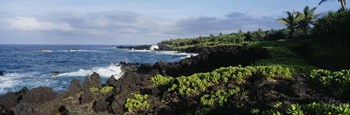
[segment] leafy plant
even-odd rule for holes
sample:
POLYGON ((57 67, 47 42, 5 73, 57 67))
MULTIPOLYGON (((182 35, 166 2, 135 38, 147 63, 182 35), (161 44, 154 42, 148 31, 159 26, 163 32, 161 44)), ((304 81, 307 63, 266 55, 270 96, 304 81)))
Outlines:
POLYGON ((255 115, 258 115, 260 111, 260 109, 256 108, 255 108, 250 111, 250 112, 255 115))
POLYGON ((92 93, 99 93, 99 89, 95 87, 91 87, 90 90, 92 93))
POLYGON ((286 113, 290 115, 304 115, 303 111, 301 110, 301 106, 300 106, 296 104, 292 104, 287 108, 286 113))
POLYGON ((102 87, 101 89, 99 89, 95 87, 91 87, 90 90, 91 92, 96 94, 97 93, 106 94, 110 92, 114 89, 112 86, 106 86, 102 87))
POLYGON ((228 90, 230 91, 226 92, 223 90, 219 90, 214 93, 203 95, 205 96, 202 96, 200 100, 201 100, 201 104, 207 106, 214 106, 216 105, 223 106, 227 101, 230 96, 240 91, 240 88, 235 88, 237 89, 228 90))
POLYGON ((149 108, 148 95, 136 94, 133 93, 131 98, 127 98, 125 105, 125 109, 126 107, 128 111, 130 113, 137 113, 146 111, 149 108))
POLYGON ((151 80, 154 84, 158 86, 161 85, 165 85, 170 83, 174 78, 170 76, 167 76, 157 75, 153 77, 152 76, 151 80))
POLYGON ((283 103, 284 102, 277 101, 274 105, 273 107, 275 108, 279 108, 283 103))
POLYGON ((102 89, 100 91, 101 94, 106 94, 112 92, 114 88, 111 86, 104 86, 106 87, 102 87, 102 89))

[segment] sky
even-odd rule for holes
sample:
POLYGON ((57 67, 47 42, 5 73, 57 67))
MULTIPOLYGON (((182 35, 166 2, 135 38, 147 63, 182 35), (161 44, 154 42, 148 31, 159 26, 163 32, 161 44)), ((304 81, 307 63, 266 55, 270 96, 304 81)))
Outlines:
POLYGON ((286 11, 301 11, 305 6, 318 7, 316 13, 324 14, 329 11, 336 11, 341 7, 337 0, 326 2, 318 6, 319 0, 0 0, 0 44, 70 44, 113 45, 127 45, 154 44, 164 40, 180 38, 190 38, 212 34, 237 32, 239 30, 248 31, 260 29, 278 29, 285 27, 281 24, 276 20, 285 16, 286 11))

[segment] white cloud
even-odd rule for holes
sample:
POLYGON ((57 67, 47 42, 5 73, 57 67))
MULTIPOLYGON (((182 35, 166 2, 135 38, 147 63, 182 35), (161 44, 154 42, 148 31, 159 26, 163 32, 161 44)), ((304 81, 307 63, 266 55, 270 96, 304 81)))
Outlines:
POLYGON ((44 21, 37 20, 36 18, 32 17, 27 17, 15 16, 17 17, 8 18, 6 21, 9 27, 9 29, 19 30, 28 31, 44 31, 53 30, 68 31, 72 31, 73 29, 69 24, 65 23, 59 23, 44 21))

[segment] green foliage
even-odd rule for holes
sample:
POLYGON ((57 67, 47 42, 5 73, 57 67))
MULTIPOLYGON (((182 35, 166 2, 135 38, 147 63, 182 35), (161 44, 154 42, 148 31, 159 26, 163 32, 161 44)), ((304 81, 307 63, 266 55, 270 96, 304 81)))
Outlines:
POLYGON ((350 22, 349 23, 350 17, 350 11, 348 10, 344 10, 346 11, 331 12, 319 19, 315 22, 314 31, 315 31, 314 35, 319 38, 321 38, 329 40, 329 42, 334 44, 335 45, 340 49, 344 48, 345 47, 349 48, 350 41, 348 38, 349 34, 349 30, 350 22))
POLYGON ((338 97, 339 96, 344 96, 345 98, 349 98, 347 97, 350 96, 349 90, 350 92, 350 70, 344 70, 332 72, 328 70, 319 69, 317 70, 313 70, 310 74, 310 79, 316 86, 320 86, 320 88, 334 92, 333 94, 338 97))
POLYGON ((267 79, 274 78, 291 79, 291 72, 289 68, 283 67, 279 65, 272 65, 270 66, 251 66, 243 67, 239 66, 231 67, 224 67, 217 69, 212 72, 202 73, 197 73, 190 76, 185 76, 177 77, 173 85, 172 83, 172 87, 167 90, 172 91, 176 91, 180 93, 181 95, 186 96, 194 96, 198 95, 202 92, 206 91, 208 87, 212 86, 216 84, 224 84, 228 82, 229 81, 231 81, 239 85, 245 82, 247 77, 249 77, 255 75, 259 75, 259 76, 267 78, 267 79))
POLYGON ((101 94, 107 94, 113 91, 114 88, 111 86, 106 86, 102 87, 102 89, 100 91, 101 94))
POLYGON ((268 110, 262 111, 262 115, 281 115, 283 114, 279 111, 275 109, 272 109, 268 110))
POLYGON ((255 115, 258 115, 260 111, 260 109, 256 108, 255 108, 250 111, 250 112, 255 115))
POLYGON ((167 76, 157 75, 153 77, 152 76, 151 80, 154 84, 158 86, 161 85, 165 85, 170 83, 174 78, 170 76, 167 76))
POLYGON ((133 93, 131 98, 127 98, 125 105, 125 109, 126 107, 128 111, 130 113, 137 113, 146 111, 149 108, 148 95, 136 94, 133 93))
POLYGON ((304 115, 303 111, 301 110, 301 106, 297 104, 292 104, 287 108, 286 113, 290 115, 304 115))
POLYGON ((101 90, 95 87, 91 87, 90 90, 91 92, 96 94, 97 93, 106 94, 112 91, 113 91, 114 88, 111 86, 105 86, 101 88, 101 90))
POLYGON ((273 107, 275 108, 279 108, 283 103, 283 102, 278 101, 276 102, 275 103, 273 107))
POLYGON ((340 105, 330 104, 314 103, 310 103, 312 104, 303 105, 302 108, 306 113, 310 114, 325 115, 325 114, 332 115, 349 115, 350 113, 350 105, 348 104, 338 104, 340 105))
POLYGON ((240 88, 235 88, 237 89, 232 89, 226 92, 227 91, 221 90, 217 90, 216 92, 202 96, 200 100, 202 105, 208 106, 212 106, 211 107, 216 105, 223 106, 227 101, 230 96, 240 91, 240 88))
POLYGON ((95 87, 91 87, 90 90, 92 93, 99 93, 99 89, 95 87))
POLYGON ((195 112, 195 115, 207 115, 209 111, 210 113, 211 109, 207 108, 202 108, 204 109, 198 110, 195 112))

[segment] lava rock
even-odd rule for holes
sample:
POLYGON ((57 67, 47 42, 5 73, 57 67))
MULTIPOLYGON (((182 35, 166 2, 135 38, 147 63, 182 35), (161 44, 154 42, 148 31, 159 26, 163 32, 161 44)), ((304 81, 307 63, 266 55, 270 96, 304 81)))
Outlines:
POLYGON ((38 87, 40 88, 35 88, 31 90, 23 95, 23 100, 26 102, 31 103, 42 104, 46 102, 50 101, 56 98, 57 94, 58 93, 56 93, 51 89, 53 88, 43 87, 38 87))
POLYGON ((18 115, 33 115, 35 114, 35 110, 33 104, 25 102, 21 103, 20 103, 15 107, 10 110, 13 111, 13 114, 18 115))
POLYGON ((18 101, 17 99, 18 97, 19 96, 14 93, 11 92, 9 93, 4 94, 6 95, 0 96, 0 106, 3 106, 3 109, 9 110, 11 108, 17 105, 18 101))
POLYGON ((78 93, 82 92, 82 90, 83 90, 81 85, 79 81, 80 80, 75 79, 73 80, 72 81, 68 89, 64 94, 64 97, 73 96, 78 93))
POLYGON ((107 110, 109 103, 110 102, 102 101, 95 101, 93 104, 93 105, 92 109, 96 112, 102 112, 107 110))
POLYGON ((91 91, 87 90, 86 92, 85 90, 79 99, 80 100, 80 104, 83 104, 88 103, 94 100, 95 99, 94 95, 91 91))
POLYGON ((114 75, 112 75, 106 82, 105 84, 110 86, 114 86, 117 82, 117 81, 114 77, 114 75))
POLYGON ((123 113, 123 109, 124 109, 123 105, 125 104, 125 100, 124 103, 121 101, 123 99, 118 99, 114 101, 113 101, 109 107, 110 108, 108 108, 110 112, 117 114, 119 113, 123 113))
POLYGON ((88 91, 91 87, 100 88, 101 88, 100 78, 99 74, 98 74, 94 72, 91 76, 87 76, 85 77, 83 85, 84 89, 88 89, 88 91))

